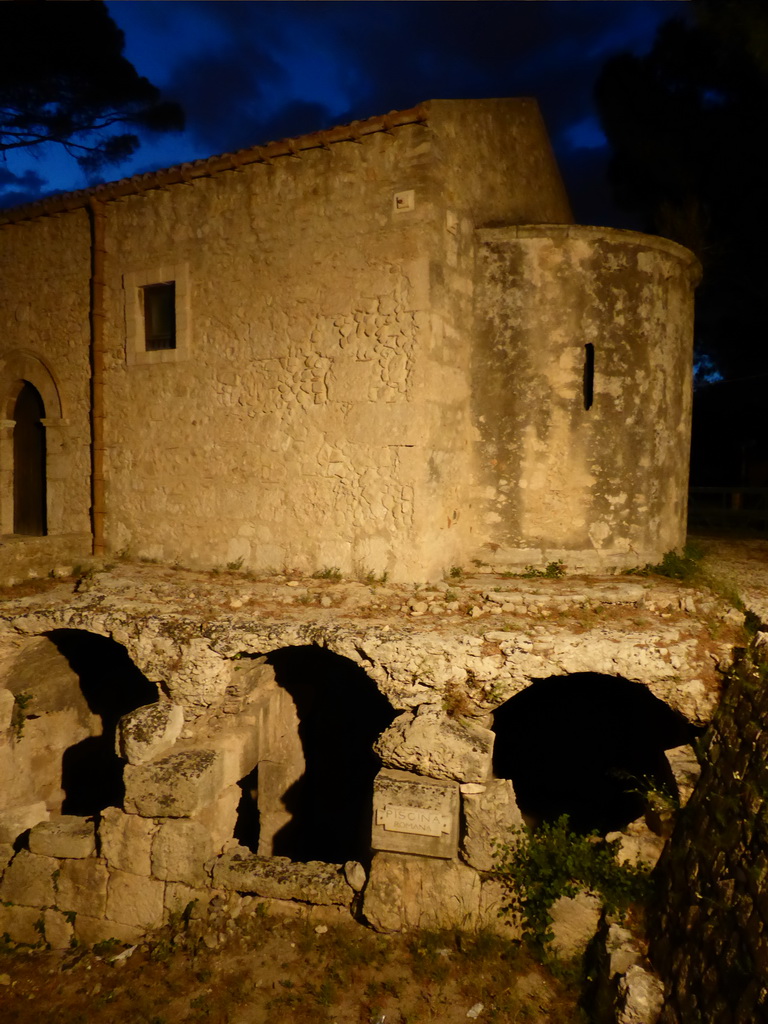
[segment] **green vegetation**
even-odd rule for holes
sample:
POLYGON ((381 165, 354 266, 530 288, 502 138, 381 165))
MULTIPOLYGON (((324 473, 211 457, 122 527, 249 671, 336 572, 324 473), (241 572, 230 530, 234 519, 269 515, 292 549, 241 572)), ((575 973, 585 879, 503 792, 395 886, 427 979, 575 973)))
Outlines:
POLYGON ((244 561, 244 559, 242 556, 234 560, 226 563, 227 570, 233 571, 237 571, 241 569, 244 561))
POLYGON ((388 579, 388 572, 384 571, 380 574, 377 575, 374 571, 363 568, 358 572, 358 580, 369 585, 382 585, 386 583, 388 579))
POLYGON ((338 566, 330 566, 317 571, 312 574, 312 579, 317 579, 330 580, 336 582, 340 581, 342 578, 342 574, 338 566))
POLYGON ((565 577, 565 565, 562 560, 556 560, 548 563, 545 568, 541 569, 531 565, 526 565, 524 571, 519 573, 509 572, 505 572, 501 573, 502 578, 506 578, 529 579, 538 578, 559 579, 565 577))
POLYGON ((702 573, 700 564, 705 553, 703 549, 694 543, 687 543, 681 554, 671 549, 664 554, 661 562, 656 564, 647 563, 643 568, 630 569, 626 571, 626 575, 649 576, 654 575, 677 580, 690 581, 701 577, 702 573))
POLYGON ((511 842, 497 845, 495 874, 505 887, 505 899, 500 914, 520 914, 524 936, 533 947, 540 950, 553 938, 551 908, 560 897, 574 897, 581 889, 599 894, 609 912, 625 911, 632 903, 645 903, 650 895, 649 869, 619 864, 616 858, 619 841, 607 842, 596 833, 584 835, 570 831, 567 815, 553 822, 544 824, 534 831, 528 828, 515 830, 511 842))
POLYGON ((26 717, 25 710, 34 697, 28 693, 19 693, 14 695, 14 705, 11 718, 11 727, 17 741, 20 740, 23 734, 26 717))

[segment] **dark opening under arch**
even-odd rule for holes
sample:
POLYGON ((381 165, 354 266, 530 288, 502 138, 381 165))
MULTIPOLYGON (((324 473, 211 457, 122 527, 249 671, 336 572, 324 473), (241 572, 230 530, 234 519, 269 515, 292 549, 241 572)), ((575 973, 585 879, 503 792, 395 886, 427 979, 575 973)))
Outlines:
POLYGON ((46 635, 65 658, 79 678, 80 688, 90 711, 101 719, 101 733, 86 738, 67 748, 62 757, 62 785, 65 795, 62 805, 62 813, 88 816, 96 814, 108 806, 121 806, 124 798, 123 763, 115 751, 115 734, 118 721, 125 713, 158 700, 158 685, 147 679, 131 659, 125 647, 112 639, 83 630, 71 629, 57 629, 46 635))
MULTIPOLYGON (((372 749, 376 739, 397 714, 369 676, 355 662, 314 645, 280 649, 265 657, 273 668, 278 685, 287 691, 296 709, 299 735, 306 771, 280 795, 281 804, 292 816, 274 835, 271 853, 298 861, 319 860, 338 864, 351 859, 369 861, 373 782, 381 762, 372 749)), ((259 785, 256 771, 241 781, 243 794, 235 836, 245 835, 249 819, 252 833, 253 804, 246 797, 259 785)))
POLYGON ((676 783, 663 751, 690 742, 698 732, 681 714, 672 710, 642 685, 623 678, 592 673, 580 673, 534 680, 529 687, 506 702, 494 714, 495 745, 493 770, 497 777, 512 779, 520 811, 535 823, 554 820, 566 813, 574 830, 606 832, 621 829, 644 813, 645 804, 642 792, 649 785, 676 793, 676 783))
POLYGON ((13 413, 14 424, 13 433, 14 528, 14 533, 32 536, 44 536, 47 531, 46 458, 45 428, 42 421, 45 417, 44 403, 37 389, 25 380, 16 400, 13 413))

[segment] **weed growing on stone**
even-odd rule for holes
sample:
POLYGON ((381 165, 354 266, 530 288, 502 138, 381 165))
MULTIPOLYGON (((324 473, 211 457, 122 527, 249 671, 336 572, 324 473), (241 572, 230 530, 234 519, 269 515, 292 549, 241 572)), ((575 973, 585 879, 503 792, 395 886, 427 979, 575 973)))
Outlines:
POLYGON ((701 576, 701 568, 700 564, 705 552, 700 546, 694 543, 687 543, 681 554, 674 550, 667 551, 663 556, 661 562, 656 564, 647 563, 644 567, 625 570, 625 575, 649 576, 654 575, 685 581, 690 581, 701 576))
POLYGON ((451 718, 462 718, 471 715, 473 709, 464 688, 455 683, 449 683, 445 688, 443 698, 443 705, 447 716, 451 718))
POLYGON ((14 703, 11 720, 11 726, 14 735, 17 741, 21 739, 24 731, 24 727, 26 719, 25 710, 33 698, 31 694, 25 693, 19 693, 14 695, 14 703))
POLYGON ((312 578, 317 579, 330 580, 336 582, 340 581, 342 578, 342 574, 338 566, 329 566, 317 571, 312 574, 312 578))
POLYGON ((532 579, 536 578, 559 579, 565 577, 565 565, 562 560, 549 562, 543 570, 532 565, 526 565, 523 572, 518 573, 510 571, 502 572, 501 577, 507 579, 532 579))
POLYGON ((551 908, 560 897, 574 897, 581 889, 599 894, 608 910, 624 912, 634 903, 645 903, 650 895, 649 869, 619 863, 616 858, 620 840, 608 842, 595 833, 585 835, 572 832, 566 815, 553 822, 545 823, 535 830, 529 828, 515 829, 509 842, 497 844, 495 874, 506 891, 500 914, 520 915, 524 936, 532 947, 543 952, 546 945, 553 937, 551 908))
POLYGON ((464 578, 464 570, 461 566, 455 565, 449 568, 447 576, 451 579, 458 580, 464 578))
POLYGON ((361 568, 357 574, 357 580, 371 586, 384 584, 388 581, 389 575, 387 570, 377 575, 373 570, 369 570, 365 568, 361 568))
POLYGON ((244 561, 244 559, 242 556, 234 560, 226 563, 227 570, 232 571, 237 571, 241 569, 244 561))

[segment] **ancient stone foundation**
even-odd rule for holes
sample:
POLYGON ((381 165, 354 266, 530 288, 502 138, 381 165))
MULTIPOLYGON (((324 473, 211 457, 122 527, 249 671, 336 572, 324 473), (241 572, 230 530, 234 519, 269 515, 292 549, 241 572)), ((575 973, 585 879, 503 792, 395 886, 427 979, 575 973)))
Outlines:
POLYGON ((507 580, 489 573, 421 588, 281 576, 255 580, 237 573, 211 574, 126 566, 71 581, 41 583, 39 595, 7 601, 0 623, 2 740, 0 931, 21 942, 59 947, 111 937, 131 942, 189 906, 229 892, 353 913, 380 930, 451 925, 514 928, 497 917, 502 894, 493 874, 493 844, 523 822, 552 815, 554 804, 598 827, 622 829, 628 857, 655 845, 628 794, 601 787, 591 767, 596 753, 630 772, 657 772, 684 787, 687 743, 712 717, 732 642, 733 614, 708 595, 658 581, 507 580))

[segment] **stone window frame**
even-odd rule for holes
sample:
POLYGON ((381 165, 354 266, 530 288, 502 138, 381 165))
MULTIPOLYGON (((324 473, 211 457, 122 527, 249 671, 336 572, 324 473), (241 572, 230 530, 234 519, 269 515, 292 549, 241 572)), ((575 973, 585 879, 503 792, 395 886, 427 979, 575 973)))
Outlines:
POLYGON ((142 365, 177 362, 189 359, 191 354, 191 333, 189 267, 187 263, 159 265, 147 270, 130 271, 124 274, 123 283, 125 302, 126 344, 126 361, 128 365, 142 365), (144 320, 143 289, 148 286, 171 282, 175 283, 175 347, 148 351, 146 347, 144 320))

